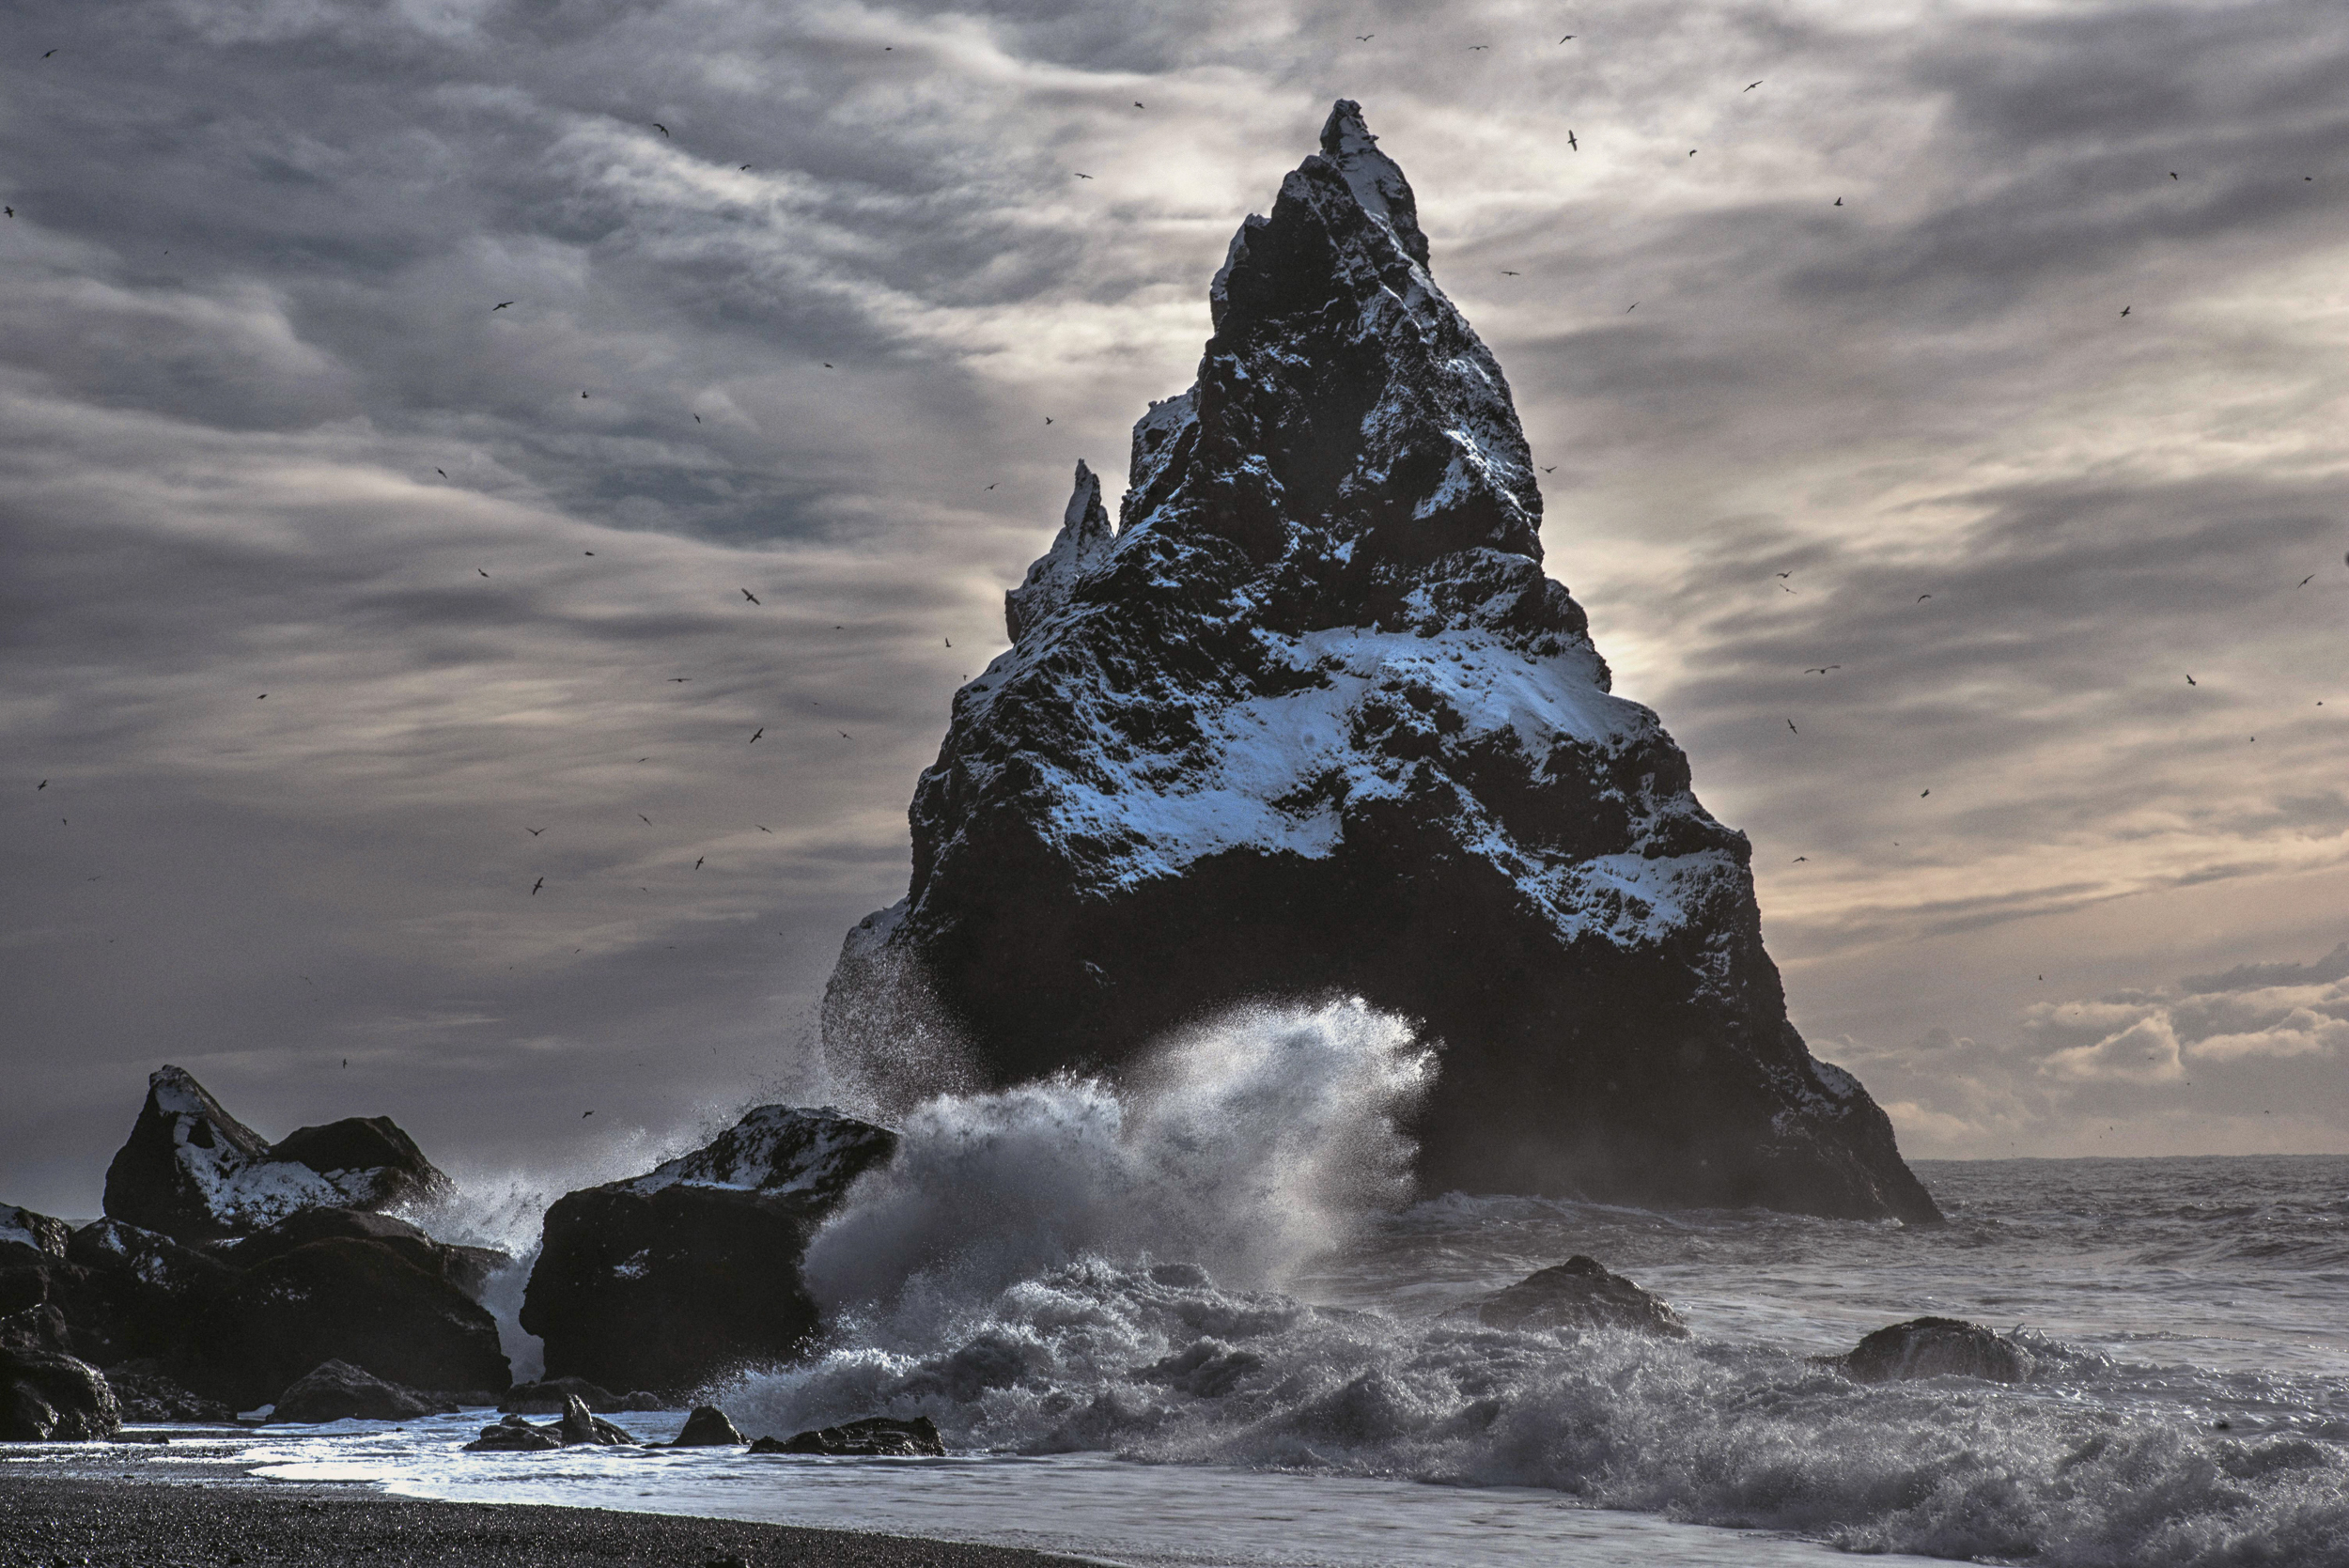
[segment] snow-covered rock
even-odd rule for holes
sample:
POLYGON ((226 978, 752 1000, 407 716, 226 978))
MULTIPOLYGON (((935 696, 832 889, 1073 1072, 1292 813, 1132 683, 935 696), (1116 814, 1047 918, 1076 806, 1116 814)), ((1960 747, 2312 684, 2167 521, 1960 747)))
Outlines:
POLYGON ((1425 1186, 1933 1219, 1934 1203, 1899 1157, 1888 1120, 1850 1076, 1814 1061, 1787 1019, 1778 973, 1763 948, 1745 839, 1696 801, 1686 759, 1649 708, 1616 696, 1579 605, 1541 568, 1542 496, 1501 368, 1434 281, 1409 184, 1344 101, 1270 210, 1243 224, 1210 290, 1213 329, 1193 387, 1140 420, 1114 536, 1082 467, 1059 536, 1006 604, 1013 646, 957 694, 945 743, 915 790, 909 896, 851 930, 825 1000, 825 1043, 838 1056, 966 1049, 998 1083, 1118 1063, 1219 1004, 1270 997, 1345 993, 1421 1021, 1444 1055, 1417 1127, 1425 1186))
POLYGON ((303 1209, 328 1206, 372 1210, 444 1194, 452 1184, 388 1118, 350 1118, 322 1126, 300 1128, 273 1145, 232 1116, 185 1070, 166 1064, 150 1075, 148 1094, 132 1134, 108 1168, 104 1198, 107 1216, 183 1240, 201 1241, 252 1234, 303 1209))
POLYGON ((708 1145, 639 1176, 569 1193, 550 1207, 520 1317, 521 1327, 543 1339, 549 1378, 584 1378, 608 1388, 688 1392, 738 1367, 776 1363, 798 1351, 817 1327, 817 1312, 800 1270, 805 1245, 861 1174, 894 1156, 896 1134, 833 1110, 771 1105, 755 1108, 708 1145))
POLYGON ((0 1204, 0 1266, 12 1263, 38 1264, 65 1257, 70 1228, 62 1220, 11 1204, 0 1204), (10 1249, 22 1250, 11 1257, 10 1249))

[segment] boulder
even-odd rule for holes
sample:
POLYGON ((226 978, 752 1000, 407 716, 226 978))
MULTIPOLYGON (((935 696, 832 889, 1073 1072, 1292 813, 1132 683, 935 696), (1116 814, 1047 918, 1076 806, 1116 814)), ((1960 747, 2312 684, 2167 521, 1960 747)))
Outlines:
POLYGON ((1346 996, 1421 1024, 1446 1051, 1413 1126, 1423 1189, 1546 1193, 1649 1205, 1759 1206, 1841 1217, 1937 1220, 1936 1205, 1898 1154, 1890 1123, 1850 1073, 1814 1059, 1788 1017, 1780 975, 1765 949, 1747 840, 1696 800, 1688 760, 1651 709, 1615 695, 1582 608, 1542 567, 1540 483, 1501 366, 1434 279, 1409 182, 1344 101, 1264 216, 1245 220, 1208 291, 1213 328, 1191 388, 1151 407, 1137 424, 1114 536, 1095 474, 1081 464, 1060 536, 1005 606, 1012 645, 955 695, 939 755, 912 789, 909 893, 848 932, 822 1006, 827 1055, 917 1085, 969 1062, 991 1086, 1122 1067, 1216 1011, 1268 998, 1346 996))
POLYGON ((0 1349, 0 1441, 27 1442, 93 1441, 112 1438, 119 1430, 121 1420, 118 1404, 104 1376, 95 1368, 72 1357, 40 1350, 0 1349))
POLYGON ((12 1204, 0 1204, 0 1266, 38 1265, 45 1262, 64 1259, 70 1229, 64 1221, 12 1204))
POLYGON ((1688 1328, 1665 1301, 1584 1255, 1574 1255, 1564 1263, 1540 1270, 1476 1305, 1477 1319, 1487 1327, 1508 1329, 1535 1328, 1619 1329, 1672 1338, 1688 1338, 1688 1328))
POLYGON ((315 1366, 345 1360, 386 1381, 426 1390, 504 1390, 511 1382, 493 1315, 443 1277, 382 1241, 336 1236, 293 1247, 239 1276, 221 1305, 226 1341, 213 1359, 228 1397, 242 1406, 267 1400, 315 1366))
POLYGON ((0 1317, 0 1348, 70 1355, 72 1343, 70 1329, 62 1313, 55 1306, 43 1302, 0 1317))
POLYGON ((2005 1383, 2026 1382, 2034 1365, 2029 1353, 1983 1325, 1949 1318, 1926 1315, 1868 1333, 1845 1357, 1826 1358, 1859 1381, 1870 1383, 1949 1376, 1961 1376, 2005 1383))
POLYGON ((943 1456, 946 1451, 934 1422, 926 1416, 906 1421, 874 1416, 837 1426, 800 1433, 788 1438, 763 1437, 749 1445, 752 1453, 801 1454, 870 1457, 943 1456))
POLYGON ((156 1423, 229 1423, 238 1414, 228 1403, 207 1397, 191 1389, 161 1362, 151 1359, 140 1359, 105 1367, 104 1374, 117 1397, 125 1422, 156 1423))
POLYGON ((492 1249, 439 1242, 415 1226, 393 1216, 336 1205, 302 1210, 250 1236, 219 1245, 218 1254, 239 1268, 249 1269, 314 1241, 340 1238, 377 1242, 425 1272, 436 1274, 476 1301, 489 1276, 513 1261, 507 1253, 492 1249))
POLYGON ((315 1368, 277 1395, 270 1422, 320 1423, 348 1419, 397 1421, 454 1411, 458 1405, 378 1378, 361 1368, 340 1360, 330 1360, 315 1368))
POLYGON ((370 1209, 443 1194, 454 1188, 387 1118, 355 1119, 299 1130, 274 1146, 232 1116, 185 1070, 167 1064, 150 1075, 148 1097, 129 1139, 108 1166, 103 1204, 109 1217, 185 1241, 206 1241, 252 1234, 303 1209, 325 1206, 370 1209))
POLYGON ((798 1353, 817 1328, 817 1312, 799 1271, 805 1244, 859 1176, 894 1154, 895 1134, 830 1109, 756 1107, 713 1142, 642 1176, 569 1193, 550 1208, 520 1316, 522 1328, 542 1338, 548 1374, 586 1378, 600 1386, 683 1393, 742 1366, 771 1364, 798 1353))
POLYGON ((746 1440, 723 1411, 714 1405, 697 1405, 690 1414, 672 1447, 741 1446, 746 1440))
POLYGON ((497 1424, 482 1428, 476 1440, 464 1446, 466 1452, 535 1452, 577 1445, 612 1446, 632 1445, 637 1440, 614 1424, 594 1416, 575 1394, 568 1399, 561 1421, 542 1425, 532 1424, 521 1414, 508 1413, 497 1424))
POLYGON ((556 1450, 565 1446, 562 1438, 552 1427, 535 1426, 520 1415, 507 1415, 499 1423, 483 1427, 475 1440, 463 1446, 463 1452, 510 1452, 556 1450))

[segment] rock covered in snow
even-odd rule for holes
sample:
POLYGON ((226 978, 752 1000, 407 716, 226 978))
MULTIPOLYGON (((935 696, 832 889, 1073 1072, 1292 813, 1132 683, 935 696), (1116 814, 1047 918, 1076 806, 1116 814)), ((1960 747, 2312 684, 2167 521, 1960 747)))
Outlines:
POLYGON ((108 1168, 103 1203, 107 1216, 183 1240, 199 1241, 241 1235, 263 1229, 300 1210, 324 1206, 374 1209, 445 1194, 452 1184, 388 1118, 350 1118, 323 1126, 301 1128, 273 1146, 228 1113, 191 1074, 167 1064, 151 1074, 147 1100, 129 1138, 108 1168))
POLYGON ((946 740, 914 792, 910 893, 851 930, 824 1001, 828 1050, 906 1049, 905 1017, 940 1015, 997 1083, 1120 1063, 1202 1013, 1242 1000, 1339 993, 1420 1021, 1445 1051, 1417 1127, 1423 1187, 1933 1220, 1937 1211, 1898 1155, 1889 1122, 1850 1075, 1813 1059, 1787 1019, 1778 973, 1763 947, 1745 837, 1712 818, 1690 792, 1688 763, 1650 709, 1614 695, 1579 604, 1541 569, 1542 499, 1503 373, 1433 278, 1409 185, 1345 101, 1266 216, 1247 219, 1210 290, 1214 329, 1191 390, 1153 406, 1136 427, 1119 531, 1110 536, 1083 469, 1060 536, 1006 606, 1014 645, 957 695, 946 740))
POLYGON ((0 1266, 39 1265, 49 1259, 63 1259, 71 1228, 60 1219, 10 1204, 0 1204, 0 1266))
POLYGON ((1666 1301, 1584 1255, 1573 1255, 1565 1263, 1542 1269, 1478 1304, 1475 1314, 1486 1326, 1509 1329, 1555 1327, 1619 1329, 1671 1338, 1688 1338, 1688 1329, 1666 1301))
POLYGON ((740 1366, 771 1364, 796 1353, 817 1327, 817 1311, 799 1270, 805 1244, 859 1176, 894 1154, 895 1134, 830 1109, 756 1107, 711 1143, 644 1175, 567 1194, 550 1208, 520 1318, 522 1327, 543 1339, 548 1374, 582 1377, 608 1387, 686 1392, 740 1366))

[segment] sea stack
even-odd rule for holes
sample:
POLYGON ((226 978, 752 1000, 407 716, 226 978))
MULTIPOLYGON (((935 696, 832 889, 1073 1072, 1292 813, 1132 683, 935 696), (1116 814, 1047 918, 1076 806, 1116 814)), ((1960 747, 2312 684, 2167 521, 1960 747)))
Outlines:
POLYGON ((1068 1070, 1112 1072, 1173 1031, 1241 1001, 1350 994, 1416 1020, 1441 1048, 1439 1076, 1415 1124, 1424 1189, 1538 1193, 1654 1205, 1756 1205, 1835 1217, 1938 1219, 1877 1107, 1852 1076, 1809 1055, 1762 942, 1747 841, 1696 801, 1688 761, 1649 708, 1615 696, 1579 605, 1543 571, 1537 479, 1501 368, 1433 279, 1409 183, 1343 100, 1269 212, 1245 220, 1210 290, 1213 329, 1193 386, 1139 420, 1115 533, 1082 464, 1060 536, 1006 603, 1013 646, 957 694, 941 753, 915 788, 910 893, 851 930, 825 998, 825 1040, 840 1053, 909 1048, 904 1020, 926 1016, 997 1084, 1068 1070))

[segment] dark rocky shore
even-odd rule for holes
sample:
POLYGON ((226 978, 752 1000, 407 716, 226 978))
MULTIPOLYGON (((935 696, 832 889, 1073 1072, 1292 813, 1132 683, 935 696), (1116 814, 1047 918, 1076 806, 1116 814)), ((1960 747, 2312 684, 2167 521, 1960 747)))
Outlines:
POLYGON ((103 1568, 168 1568, 172 1565, 366 1565, 371 1568, 574 1568, 616 1563, 637 1568, 701 1568, 717 1563, 759 1568, 818 1563, 830 1568, 1040 1568, 1077 1560, 1027 1551, 907 1538, 671 1515, 537 1506, 425 1501, 341 1487, 19 1475, 0 1475, 0 1568, 54 1568, 60 1563, 103 1568))

